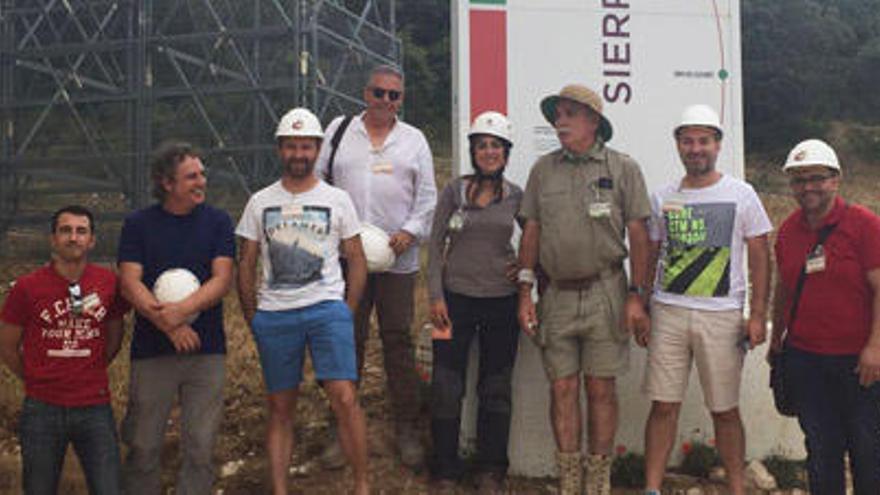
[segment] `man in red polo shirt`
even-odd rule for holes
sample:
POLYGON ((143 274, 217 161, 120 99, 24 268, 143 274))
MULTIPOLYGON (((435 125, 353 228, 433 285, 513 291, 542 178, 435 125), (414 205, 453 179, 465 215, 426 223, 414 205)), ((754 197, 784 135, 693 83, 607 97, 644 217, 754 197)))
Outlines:
POLYGON ((56 494, 67 447, 72 443, 85 473, 90 494, 119 494, 119 474, 120 462, 106 369, 120 348, 122 337, 122 319, 128 307, 118 293, 116 275, 111 271, 87 262, 87 254, 95 245, 93 214, 81 206, 67 206, 53 214, 50 240, 53 256, 48 264, 18 279, 6 298, 0 317, 0 358, 13 373, 24 380, 25 399, 19 423, 23 470, 24 492, 28 494, 56 494))
POLYGON ((847 203, 837 195, 842 176, 838 159, 832 147, 819 140, 807 140, 797 145, 790 153, 782 170, 788 175, 793 195, 800 206, 781 226, 775 248, 779 274, 774 298, 773 329, 770 353, 785 349, 784 374, 791 387, 792 396, 800 425, 806 437, 810 491, 815 494, 844 494, 844 454, 849 453, 855 495, 876 495, 880 480, 880 333, 880 218, 862 206, 847 203), (803 279, 798 298, 798 280, 803 279), (824 230, 826 240, 820 242, 824 230))

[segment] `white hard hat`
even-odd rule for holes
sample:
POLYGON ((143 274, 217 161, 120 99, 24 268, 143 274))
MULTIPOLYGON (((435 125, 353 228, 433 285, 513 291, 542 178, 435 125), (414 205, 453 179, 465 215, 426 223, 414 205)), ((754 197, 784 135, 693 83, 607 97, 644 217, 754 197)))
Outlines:
POLYGON ((815 139, 809 139, 799 143, 791 150, 783 167, 783 171, 787 171, 794 168, 819 165, 833 169, 839 172, 841 170, 837 156, 835 152, 828 144, 821 140, 815 139))
MULTIPOLYGON (((189 270, 182 268, 173 268, 163 271, 153 284, 153 293, 159 303, 172 303, 182 301, 198 289, 201 285, 199 279, 189 270)), ((193 323, 197 318, 200 313, 196 313, 188 317, 188 323, 193 323)))
POLYGON ((390 269, 396 261, 396 256, 389 243, 390 239, 387 233, 378 227, 367 223, 363 223, 360 236, 367 263, 368 272, 384 272, 390 269))
POLYGON ((316 116, 310 111, 304 108, 294 108, 286 113, 280 120, 275 133, 275 137, 312 137, 322 139, 324 135, 320 122, 316 116))
POLYGON ((472 123, 467 137, 472 137, 476 135, 490 135, 505 140, 508 144, 512 144, 512 125, 506 116, 498 112, 492 111, 487 111, 478 115, 472 123))
POLYGON ((686 107, 683 111, 679 125, 675 128, 674 133, 677 136, 680 130, 685 127, 695 126, 712 128, 718 132, 718 137, 723 136, 723 131, 718 114, 709 106, 704 104, 696 104, 686 107))

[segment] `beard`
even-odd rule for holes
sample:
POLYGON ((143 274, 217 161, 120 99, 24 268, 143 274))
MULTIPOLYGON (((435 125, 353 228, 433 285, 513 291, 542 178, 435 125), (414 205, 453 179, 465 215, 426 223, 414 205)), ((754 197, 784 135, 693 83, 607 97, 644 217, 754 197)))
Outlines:
POLYGON ((823 192, 802 192, 796 196, 796 200, 802 209, 811 213, 824 211, 828 209, 830 204, 834 201, 834 195, 823 192))
POLYGON ((708 155, 700 154, 685 156, 684 164, 688 174, 694 176, 702 176, 715 170, 715 158, 708 155))
POLYGON ((293 178, 300 179, 307 177, 313 174, 315 163, 316 162, 303 159, 298 160, 292 159, 286 162, 285 170, 288 175, 293 178))

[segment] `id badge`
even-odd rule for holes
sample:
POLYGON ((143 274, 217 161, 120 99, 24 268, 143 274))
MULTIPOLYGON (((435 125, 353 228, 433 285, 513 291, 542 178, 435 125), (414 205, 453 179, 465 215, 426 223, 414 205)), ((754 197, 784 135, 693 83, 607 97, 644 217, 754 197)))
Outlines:
POLYGON ((663 213, 670 212, 679 212, 684 210, 685 206, 684 202, 670 199, 663 203, 661 208, 663 213))
POLYGON ((589 216, 592 218, 606 218, 611 216, 611 203, 605 202, 597 202, 589 204, 589 216))
POLYGON ((826 259, 823 248, 820 245, 815 251, 809 254, 806 261, 805 270, 807 274, 810 274, 824 271, 826 267, 826 259))
POLYGON ((374 174, 378 174, 382 173, 387 174, 391 174, 393 170, 392 162, 385 160, 387 161, 381 161, 377 162, 372 165, 371 169, 374 174))

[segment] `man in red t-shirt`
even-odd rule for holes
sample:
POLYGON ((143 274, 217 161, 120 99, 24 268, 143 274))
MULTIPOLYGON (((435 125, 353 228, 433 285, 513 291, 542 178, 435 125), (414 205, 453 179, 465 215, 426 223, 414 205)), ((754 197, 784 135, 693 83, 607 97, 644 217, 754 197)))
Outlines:
POLYGON ((119 494, 119 454, 115 424, 110 405, 110 393, 106 369, 120 348, 122 337, 122 319, 128 306, 118 294, 116 277, 114 272, 87 262, 87 254, 95 245, 93 214, 81 206, 67 206, 53 214, 50 240, 53 256, 48 264, 18 279, 7 296, 0 317, 0 358, 10 370, 24 381, 25 397, 20 423, 24 492, 30 494, 56 494, 68 444, 72 443, 83 468, 90 494, 119 494))
POLYGON ((810 492, 817 494, 843 494, 845 489, 844 456, 849 453, 855 495, 876 495, 880 480, 880 317, 880 218, 862 206, 845 203, 838 195, 841 171, 837 156, 831 147, 819 140, 807 140, 797 145, 790 153, 783 169, 788 176, 793 195, 800 206, 781 226, 775 246, 778 272, 774 301, 773 328, 770 352, 785 351, 782 361, 784 380, 790 384, 793 404, 806 439, 810 492))

